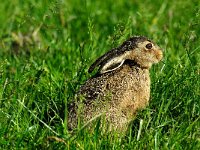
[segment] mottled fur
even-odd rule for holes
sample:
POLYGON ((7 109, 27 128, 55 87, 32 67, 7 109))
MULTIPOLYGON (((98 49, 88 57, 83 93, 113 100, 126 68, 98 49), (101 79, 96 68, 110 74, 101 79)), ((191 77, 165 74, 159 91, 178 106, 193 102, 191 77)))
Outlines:
POLYGON ((77 95, 77 101, 71 104, 69 108, 69 117, 68 122, 69 128, 74 128, 77 124, 77 112, 79 109, 84 122, 88 121, 97 115, 101 114, 105 114, 106 120, 111 123, 111 127, 114 129, 126 129, 127 123, 131 120, 138 110, 144 108, 148 104, 150 95, 150 81, 149 70, 152 64, 159 62, 162 58, 162 52, 159 47, 146 38, 144 37, 133 37, 123 43, 120 47, 113 49, 101 57, 90 67, 89 72, 93 71, 94 67, 100 66, 99 71, 95 76, 88 80, 86 82, 80 89, 79 93, 77 95), (145 47, 148 43, 152 43, 152 49, 145 47), (84 107, 78 108, 80 104, 84 107))

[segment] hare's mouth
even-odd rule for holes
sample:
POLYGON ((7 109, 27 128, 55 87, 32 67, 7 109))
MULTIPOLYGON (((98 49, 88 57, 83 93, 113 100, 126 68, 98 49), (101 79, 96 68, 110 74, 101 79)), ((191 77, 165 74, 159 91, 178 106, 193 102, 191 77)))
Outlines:
POLYGON ((155 53, 156 58, 159 62, 163 57, 163 54, 161 50, 156 50, 155 53))

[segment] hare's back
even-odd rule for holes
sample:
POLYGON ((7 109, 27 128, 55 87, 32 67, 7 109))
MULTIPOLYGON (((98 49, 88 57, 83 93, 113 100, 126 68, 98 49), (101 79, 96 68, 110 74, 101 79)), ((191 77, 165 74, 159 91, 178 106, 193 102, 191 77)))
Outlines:
POLYGON ((92 78, 86 81, 86 83, 80 87, 79 94, 85 96, 83 97, 87 100, 85 101, 90 100, 94 100, 101 96, 103 96, 104 92, 105 92, 109 76, 109 74, 102 74, 104 75, 99 75, 92 78))

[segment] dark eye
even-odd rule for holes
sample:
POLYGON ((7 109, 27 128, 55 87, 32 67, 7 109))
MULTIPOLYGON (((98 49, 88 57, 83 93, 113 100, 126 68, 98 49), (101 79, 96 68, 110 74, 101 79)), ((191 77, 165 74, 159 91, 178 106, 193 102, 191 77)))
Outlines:
POLYGON ((150 43, 149 42, 146 46, 147 49, 151 49, 152 48, 152 44, 150 43))

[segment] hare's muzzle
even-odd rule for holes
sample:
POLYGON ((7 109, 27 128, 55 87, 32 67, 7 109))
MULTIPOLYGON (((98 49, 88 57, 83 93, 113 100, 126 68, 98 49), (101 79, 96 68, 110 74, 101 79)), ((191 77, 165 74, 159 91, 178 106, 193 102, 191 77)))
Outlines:
POLYGON ((160 48, 156 50, 155 51, 155 55, 158 61, 159 62, 163 57, 163 53, 161 49, 160 48))

